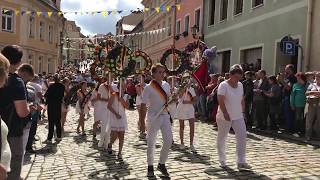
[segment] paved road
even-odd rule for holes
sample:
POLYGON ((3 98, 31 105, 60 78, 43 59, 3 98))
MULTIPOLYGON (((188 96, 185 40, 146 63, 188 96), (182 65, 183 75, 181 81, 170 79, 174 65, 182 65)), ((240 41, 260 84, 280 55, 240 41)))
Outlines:
MULTIPOLYGON (((320 150, 303 144, 299 144, 252 134, 248 134, 247 153, 247 159, 249 164, 253 166, 253 170, 246 172, 239 172, 236 168, 235 157, 235 139, 233 135, 230 135, 228 141, 228 153, 227 153, 229 169, 224 170, 219 167, 215 141, 217 133, 210 125, 198 122, 196 126, 195 146, 199 153, 193 154, 188 149, 180 150, 176 145, 172 148, 167 165, 172 179, 190 179, 194 180, 203 179, 274 179, 287 178, 292 179, 296 178, 315 179, 320 179, 320 150)), ((97 148, 97 141, 93 140, 91 130, 93 119, 91 116, 86 122, 87 136, 83 137, 75 133, 78 115, 77 116, 73 108, 68 115, 68 119, 65 136, 59 144, 48 145, 40 143, 46 139, 47 130, 46 123, 39 126, 38 133, 41 140, 36 143, 37 154, 32 157, 33 162, 30 169, 24 169, 28 180, 39 179, 142 179, 146 179, 146 142, 138 140, 136 124, 138 117, 136 111, 128 111, 127 114, 129 124, 129 128, 125 142, 123 156, 123 161, 118 161, 115 156, 109 155, 105 152, 97 148)), ((174 140, 179 143, 178 130, 178 123, 174 123, 174 140)), ((158 158, 160 149, 161 139, 158 140, 155 157, 158 158)), ((188 126, 186 126, 185 140, 185 144, 188 144, 188 126)), ((160 173, 156 171, 157 178, 160 179, 160 173)), ((117 146, 114 146, 114 150, 117 150, 117 146)), ((155 158, 155 163, 159 161, 155 158)))

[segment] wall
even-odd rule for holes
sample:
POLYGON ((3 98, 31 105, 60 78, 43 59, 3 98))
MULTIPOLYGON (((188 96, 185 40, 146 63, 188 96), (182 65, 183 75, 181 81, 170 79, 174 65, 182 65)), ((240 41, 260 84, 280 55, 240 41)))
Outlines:
POLYGON ((265 0, 265 4, 263 6, 252 9, 250 0, 244 0, 244 6, 242 14, 235 16, 233 14, 233 1, 229 0, 228 15, 228 20, 221 22, 219 21, 220 15, 220 0, 217 0, 215 20, 215 24, 209 26, 209 1, 206 0, 205 23, 205 41, 208 46, 217 46, 220 52, 226 49, 232 49, 231 60, 231 64, 240 63, 240 50, 261 47, 263 48, 262 53, 262 68, 267 70, 269 74, 277 73, 276 56, 276 45, 281 39, 283 37, 289 34, 300 40, 302 46, 305 47, 306 24, 307 10, 307 0, 265 0))
POLYGON ((318 0, 313 0, 314 3, 313 8, 312 31, 311 36, 311 42, 310 61, 309 70, 312 71, 320 71, 320 50, 319 52, 320 46, 320 22, 320 1, 318 0))

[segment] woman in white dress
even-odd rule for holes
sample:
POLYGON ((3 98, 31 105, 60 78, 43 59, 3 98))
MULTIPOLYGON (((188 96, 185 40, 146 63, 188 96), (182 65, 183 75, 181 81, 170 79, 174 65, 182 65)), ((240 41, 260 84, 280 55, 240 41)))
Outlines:
POLYGON ((89 106, 90 94, 87 90, 87 83, 84 81, 80 83, 80 88, 77 92, 78 100, 76 106, 76 111, 79 115, 79 119, 78 123, 77 132, 79 135, 80 131, 80 127, 81 127, 82 133, 82 135, 86 135, 84 128, 85 114, 87 114, 88 113, 90 109, 89 106))
MULTIPOLYGON (((11 171, 10 170, 11 152, 9 144, 7 140, 8 130, 8 128, 5 123, 0 116, 1 130, 1 152, 0 171, 0 179, 6 179, 7 177, 7 172, 11 171)), ((1 53, 0 55, 0 88, 2 88, 5 84, 8 76, 10 63, 9 62, 1 53)))
POLYGON ((196 96, 194 88, 190 86, 190 82, 188 82, 188 85, 184 89, 179 92, 179 98, 176 113, 176 119, 179 119, 180 129, 179 133, 180 135, 181 148, 184 148, 184 122, 185 120, 189 121, 190 133, 190 147, 191 151, 195 152, 195 149, 193 143, 194 136, 195 122, 195 112, 193 104, 196 102, 196 96))
POLYGON ((62 82, 65 88, 64 95, 64 97, 61 109, 61 123, 63 133, 64 131, 64 127, 66 120, 67 114, 69 110, 69 105, 67 101, 66 103, 66 98, 68 94, 70 89, 69 87, 71 82, 68 78, 64 78, 62 82))
POLYGON ((108 147, 108 153, 111 154, 112 152, 112 144, 117 140, 115 139, 119 139, 119 145, 118 158, 122 160, 122 150, 124 142, 124 134, 128 127, 127 120, 125 112, 126 111, 124 110, 129 108, 128 95, 123 93, 126 86, 126 83, 122 83, 122 90, 119 94, 119 90, 117 88, 110 98, 108 104, 108 108, 110 112, 110 117, 111 123, 110 121, 111 131, 111 139, 110 143, 108 147))

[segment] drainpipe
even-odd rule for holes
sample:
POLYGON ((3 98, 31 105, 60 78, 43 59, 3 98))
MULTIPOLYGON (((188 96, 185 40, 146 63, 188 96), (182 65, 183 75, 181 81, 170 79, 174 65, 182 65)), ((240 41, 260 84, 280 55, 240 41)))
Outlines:
POLYGON ((204 33, 205 21, 204 17, 205 19, 205 13, 206 11, 205 10, 206 6, 205 5, 206 1, 204 0, 202 0, 202 16, 201 25, 200 29, 201 27, 200 33, 201 31, 201 39, 204 43, 204 33))
POLYGON ((308 0, 308 9, 307 18, 306 41, 305 58, 306 62, 305 67, 306 68, 305 71, 309 71, 310 69, 310 63, 311 43, 312 25, 313 10, 314 0, 308 0))

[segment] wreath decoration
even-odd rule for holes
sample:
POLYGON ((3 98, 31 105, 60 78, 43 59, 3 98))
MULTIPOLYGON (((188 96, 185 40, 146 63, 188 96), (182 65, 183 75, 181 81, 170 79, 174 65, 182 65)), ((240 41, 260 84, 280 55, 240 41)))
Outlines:
POLYGON ((102 41, 99 45, 95 46, 95 50, 94 53, 95 57, 95 61, 90 65, 90 71, 92 78, 93 79, 98 82, 102 83, 106 81, 107 79, 107 77, 105 77, 104 72, 108 72, 109 71, 105 68, 104 63, 108 61, 107 56, 109 51, 114 47, 116 43, 115 41, 111 39, 107 39, 107 40, 102 41), (101 71, 103 72, 100 72, 101 71))
POLYGON ((117 77, 127 77, 132 74, 134 74, 134 71, 136 63, 134 59, 133 61, 132 55, 132 51, 126 46, 117 44, 111 51, 110 51, 107 57, 108 61, 106 61, 103 63, 105 67, 108 71, 112 73, 117 77), (122 69, 121 68, 124 64, 124 62, 127 57, 128 61, 128 65, 122 69))
POLYGON ((152 66, 152 62, 151 58, 147 55, 148 54, 140 50, 133 52, 134 61, 135 60, 136 62, 139 58, 140 59, 144 60, 145 64, 145 67, 141 69, 137 69, 136 67, 135 73, 138 74, 144 74, 149 71, 150 71, 150 70, 152 66))
POLYGON ((160 63, 166 67, 166 70, 169 76, 175 76, 182 73, 186 70, 190 70, 191 68, 190 63, 186 57, 187 57, 185 52, 184 51, 180 51, 177 49, 169 49, 165 51, 160 61, 160 63), (166 64, 167 59, 168 61, 168 56, 172 54, 173 54, 174 51, 175 57, 174 61, 178 61, 179 66, 178 64, 177 68, 173 69, 174 70, 169 70, 166 64))

